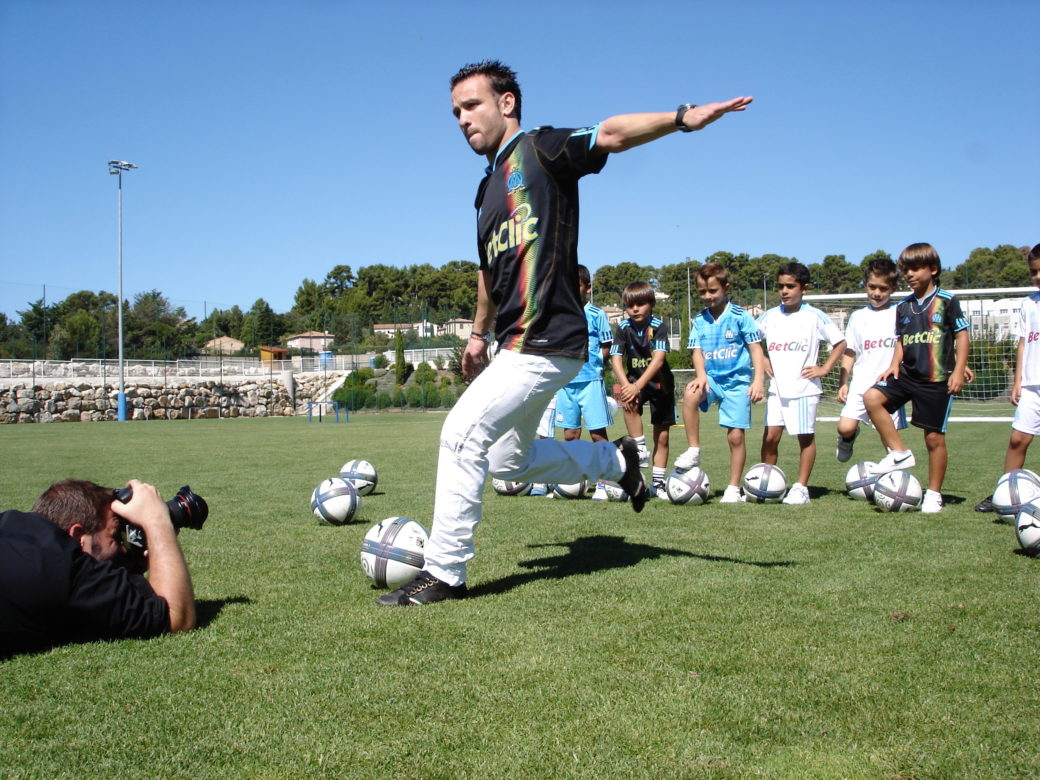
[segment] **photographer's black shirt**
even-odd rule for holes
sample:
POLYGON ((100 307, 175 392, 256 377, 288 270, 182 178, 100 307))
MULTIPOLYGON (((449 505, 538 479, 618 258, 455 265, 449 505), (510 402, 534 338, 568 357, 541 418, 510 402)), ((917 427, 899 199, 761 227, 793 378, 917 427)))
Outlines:
POLYGON ((42 649, 64 643, 103 639, 152 637, 169 631, 170 621, 167 601, 153 592, 146 580, 110 562, 98 561, 82 551, 78 543, 58 527, 40 515, 15 511, 0 513, 0 657, 42 649))

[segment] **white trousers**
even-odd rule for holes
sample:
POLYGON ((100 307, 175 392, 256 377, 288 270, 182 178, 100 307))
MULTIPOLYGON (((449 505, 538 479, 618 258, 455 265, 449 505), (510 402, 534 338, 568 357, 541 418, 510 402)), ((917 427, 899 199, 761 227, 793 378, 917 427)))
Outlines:
POLYGON ((586 479, 618 480, 623 474, 622 458, 613 443, 581 441, 563 442, 552 439, 536 439, 536 430, 543 413, 557 391, 577 375, 583 362, 576 359, 527 355, 502 350, 466 390, 446 418, 441 432, 433 523, 425 552, 425 571, 452 586, 466 581, 466 563, 474 556, 474 531, 481 518, 483 493, 488 473, 503 480, 570 484, 586 479))

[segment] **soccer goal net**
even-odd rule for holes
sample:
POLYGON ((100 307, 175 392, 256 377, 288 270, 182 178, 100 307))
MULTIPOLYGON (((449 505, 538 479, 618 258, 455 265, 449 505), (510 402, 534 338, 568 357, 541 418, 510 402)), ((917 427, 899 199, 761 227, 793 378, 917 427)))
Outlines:
MULTIPOLYGON (((967 384, 954 403, 950 421, 1011 421, 1015 412, 1009 398, 1014 376, 1017 341, 1011 334, 1023 299, 1037 290, 1029 287, 951 290, 959 299, 965 318, 969 321, 971 342, 968 365, 974 373, 974 382, 967 384)), ((867 304, 866 293, 847 294, 807 295, 803 300, 825 312, 839 329, 844 331, 849 315, 867 304)), ((840 360, 834 370, 823 379, 824 393, 819 406, 819 419, 837 419, 841 407, 836 398, 840 360)), ((677 403, 686 384, 693 376, 692 369, 675 371, 677 403)), ((899 301, 905 294, 897 294, 894 299, 899 301)), ((757 315, 756 307, 748 307, 757 315)))

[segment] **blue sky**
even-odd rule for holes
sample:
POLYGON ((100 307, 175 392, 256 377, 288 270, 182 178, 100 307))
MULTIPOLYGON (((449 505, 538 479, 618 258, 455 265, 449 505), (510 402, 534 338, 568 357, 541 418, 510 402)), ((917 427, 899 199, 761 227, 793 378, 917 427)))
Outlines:
POLYGON ((156 2, 0 0, 0 311, 11 317, 45 293, 50 303, 80 289, 117 290, 117 189, 105 161, 124 158, 140 167, 124 177, 124 294, 158 289, 193 316, 265 298, 277 312, 287 311, 303 278, 321 280, 332 267, 476 260, 472 199, 485 162, 468 149, 450 114, 447 79, 463 63, 497 56, 517 69, 524 92, 524 125, 581 126, 630 111, 671 110, 678 104, 754 95, 751 108, 693 135, 674 135, 611 159, 602 173, 583 182, 581 260, 593 268, 626 260, 657 266, 722 251, 787 254, 809 264, 838 253, 857 263, 868 252, 929 240, 951 268, 978 246, 1040 243, 1040 81, 1034 41, 1040 14, 1037 0, 914 2, 528 2, 521 4, 235 0, 156 2))

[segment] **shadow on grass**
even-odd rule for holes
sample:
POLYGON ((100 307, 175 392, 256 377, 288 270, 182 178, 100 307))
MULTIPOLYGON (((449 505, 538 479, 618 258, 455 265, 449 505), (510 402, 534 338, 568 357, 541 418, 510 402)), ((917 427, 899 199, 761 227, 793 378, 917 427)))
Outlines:
POLYGON ((238 596, 225 599, 209 599, 196 601, 196 617, 197 629, 205 628, 215 621, 225 606, 233 604, 252 604, 252 600, 244 596, 238 596))
POLYGON ((597 535, 577 538, 573 541, 555 544, 529 545, 532 549, 548 547, 567 547, 567 552, 557 555, 520 562, 519 566, 533 571, 515 574, 475 586, 468 593, 472 597, 500 594, 527 583, 542 579, 550 580, 614 569, 634 566, 642 561, 668 557, 693 558, 706 561, 728 563, 766 568, 794 566, 794 561, 751 561, 728 557, 693 553, 686 551, 628 542, 621 536, 597 535))

